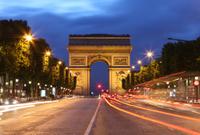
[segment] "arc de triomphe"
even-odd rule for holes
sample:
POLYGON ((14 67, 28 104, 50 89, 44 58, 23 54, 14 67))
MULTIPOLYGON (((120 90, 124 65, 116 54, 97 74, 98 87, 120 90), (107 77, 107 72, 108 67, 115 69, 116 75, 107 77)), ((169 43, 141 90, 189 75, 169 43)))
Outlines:
POLYGON ((69 38, 68 50, 69 52, 69 69, 72 74, 77 76, 77 86, 74 92, 75 94, 88 95, 89 95, 90 91, 90 68, 91 64, 96 62, 98 61, 102 61, 109 65, 109 91, 112 93, 116 93, 114 92, 120 93, 123 91, 122 87, 122 83, 121 79, 127 75, 130 71, 130 54, 132 49, 131 40, 129 35, 118 35, 96 34, 92 34, 90 35, 70 35, 69 38))

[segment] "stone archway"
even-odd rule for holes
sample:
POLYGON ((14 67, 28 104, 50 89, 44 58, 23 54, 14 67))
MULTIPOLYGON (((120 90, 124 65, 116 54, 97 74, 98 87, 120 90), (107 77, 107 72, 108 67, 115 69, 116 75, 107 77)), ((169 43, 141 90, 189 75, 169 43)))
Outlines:
POLYGON ((97 60, 99 61, 93 61, 90 66, 90 93, 94 93, 92 94, 96 95, 100 94, 102 89, 104 90, 108 90, 109 88, 109 66, 107 62, 102 60, 97 60), (97 86, 100 84, 102 87, 97 86))
POLYGON ((102 61, 108 64, 109 68, 109 89, 111 93, 115 93, 115 92, 119 93, 123 91, 121 81, 122 78, 126 76, 126 75, 130 69, 130 54, 132 49, 132 45, 130 43, 130 36, 128 35, 96 35, 92 34, 94 35, 70 35, 69 38, 69 43, 68 47, 69 55, 69 69, 71 73, 77 76, 77 87, 75 91, 76 94, 87 95, 89 95, 90 89, 90 68, 91 64, 98 61, 102 61))
POLYGON ((109 65, 107 66, 111 66, 112 62, 111 64, 112 57, 111 56, 107 56, 99 54, 97 55, 89 55, 87 59, 88 59, 88 66, 92 66, 90 65, 95 62, 102 61, 106 63, 107 64, 109 65))

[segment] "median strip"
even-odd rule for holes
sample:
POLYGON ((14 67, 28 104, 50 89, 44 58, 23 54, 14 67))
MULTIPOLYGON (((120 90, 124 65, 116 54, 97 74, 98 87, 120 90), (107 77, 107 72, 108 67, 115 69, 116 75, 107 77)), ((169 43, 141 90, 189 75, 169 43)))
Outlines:
POLYGON ((101 104, 102 100, 100 100, 94 114, 85 132, 84 135, 89 135, 92 129, 92 127, 94 123, 99 109, 101 104))

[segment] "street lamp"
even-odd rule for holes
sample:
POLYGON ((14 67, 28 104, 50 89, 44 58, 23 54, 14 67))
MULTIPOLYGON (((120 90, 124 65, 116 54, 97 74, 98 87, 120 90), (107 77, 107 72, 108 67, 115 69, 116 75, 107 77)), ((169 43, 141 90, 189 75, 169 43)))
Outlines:
POLYGON ((58 64, 61 65, 62 63, 62 61, 58 61, 58 64))
POLYGON ((141 65, 143 63, 141 62, 143 61, 139 60, 137 61, 138 65, 141 65))
POLYGON ((132 68, 133 71, 135 68, 134 64, 131 68, 132 68))
POLYGON ((46 53, 46 56, 51 56, 51 51, 46 51, 45 55, 46 53))
POLYGON ((25 34, 24 37, 25 40, 29 42, 31 42, 33 40, 33 36, 30 34, 25 34))
POLYGON ((9 82, 5 82, 5 85, 9 85, 9 82))
POLYGON ((33 82, 30 81, 27 83, 31 84, 33 82))
POLYGON ((146 57, 151 58, 153 57, 154 53, 151 51, 147 51, 146 53, 146 57))
POLYGON ((19 79, 15 79, 15 82, 18 83, 19 81, 19 79))

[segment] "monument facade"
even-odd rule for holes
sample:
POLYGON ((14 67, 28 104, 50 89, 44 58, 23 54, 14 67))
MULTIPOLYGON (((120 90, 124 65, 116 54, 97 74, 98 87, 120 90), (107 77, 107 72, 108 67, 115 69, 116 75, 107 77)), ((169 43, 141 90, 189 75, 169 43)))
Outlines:
POLYGON ((73 75, 77 76, 77 86, 74 92, 76 94, 85 95, 89 95, 90 91, 90 68, 92 64, 96 62, 101 61, 105 62, 109 67, 109 91, 112 93, 119 93, 123 92, 122 85, 122 78, 126 76, 130 71, 130 55, 132 48, 131 41, 131 37, 128 35, 117 35, 97 34, 92 34, 88 35, 70 35, 69 38, 68 50, 69 52, 69 69, 72 74, 73 75))

